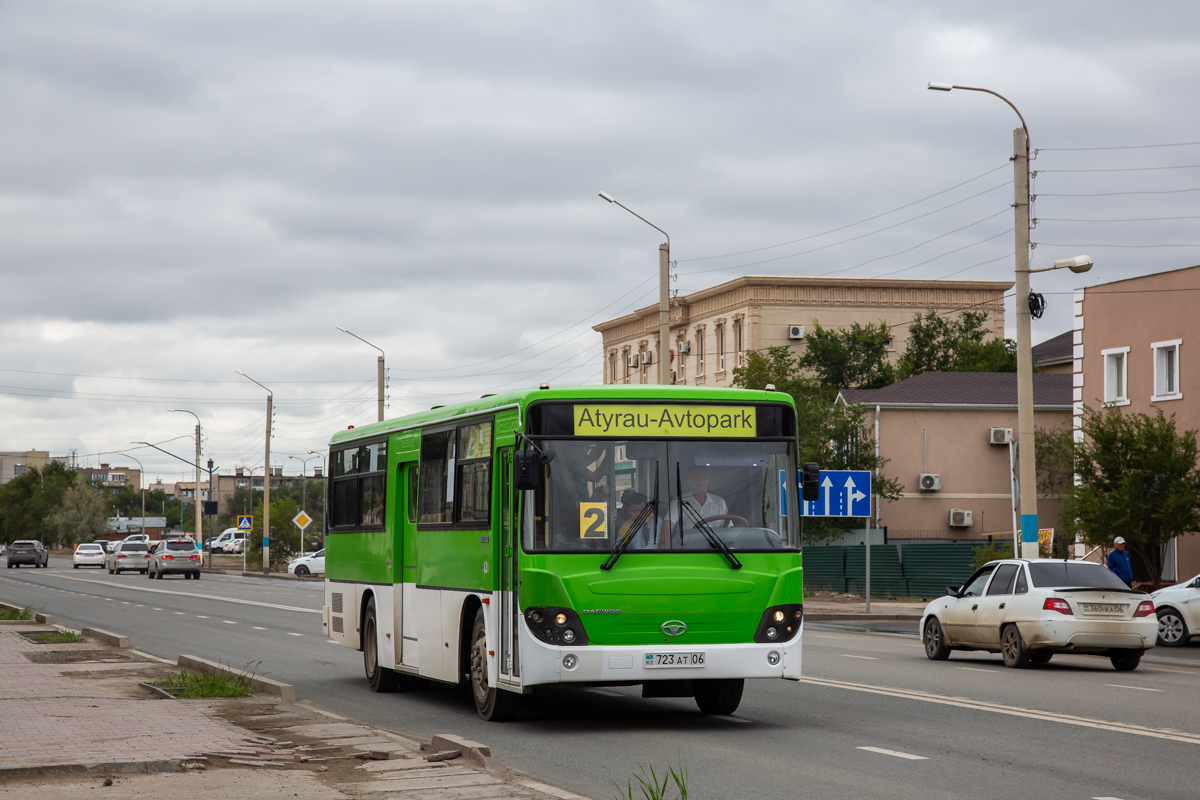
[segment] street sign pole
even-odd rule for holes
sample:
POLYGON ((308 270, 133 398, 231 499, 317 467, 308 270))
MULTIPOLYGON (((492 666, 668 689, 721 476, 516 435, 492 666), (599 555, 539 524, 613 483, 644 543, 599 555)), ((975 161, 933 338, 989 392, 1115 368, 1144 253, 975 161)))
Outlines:
POLYGON ((864 527, 865 541, 865 613, 870 614, 871 590, 871 546, 869 521, 868 525, 864 527))

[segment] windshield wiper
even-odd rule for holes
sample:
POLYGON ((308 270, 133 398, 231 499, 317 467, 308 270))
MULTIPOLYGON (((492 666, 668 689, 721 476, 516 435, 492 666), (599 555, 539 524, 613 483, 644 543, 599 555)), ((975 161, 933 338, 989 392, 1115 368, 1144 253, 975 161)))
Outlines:
POLYGON ((652 497, 635 518, 628 531, 613 547, 609 558, 599 567, 603 570, 611 570, 622 555, 632 542, 650 516, 657 511, 659 501, 658 462, 656 462, 654 492, 652 497))
POLYGON ((719 550, 729 562, 732 569, 736 570, 741 569, 743 565, 726 544, 700 516, 698 512, 687 503, 682 496, 679 465, 677 462, 677 494, 680 506, 680 540, 682 546, 682 531, 683 509, 685 508, 695 521, 698 528, 702 531, 713 548, 719 550))

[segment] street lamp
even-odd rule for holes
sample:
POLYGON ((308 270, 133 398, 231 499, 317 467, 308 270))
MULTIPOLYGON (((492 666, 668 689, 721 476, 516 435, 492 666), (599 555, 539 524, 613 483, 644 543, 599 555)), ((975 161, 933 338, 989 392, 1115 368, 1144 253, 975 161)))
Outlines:
POLYGON ((660 232, 668 239, 659 249, 659 344, 657 356, 659 367, 659 383, 663 385, 672 383, 670 372, 669 349, 670 326, 669 311, 669 273, 670 239, 666 232, 627 207, 605 192, 598 193, 601 198, 620 207, 660 232))
POLYGON ((1018 398, 1019 497, 1022 558, 1038 558, 1038 521, 1037 512, 1035 434, 1032 383, 1031 318, 1029 303, 1030 200, 1028 163, 1030 148, 1028 130, 1023 116, 1013 103, 997 92, 984 88, 930 82, 927 89, 946 92, 956 89, 991 94, 1006 103, 1018 116, 1022 126, 1014 131, 1014 200, 1016 252, 1015 278, 1017 345, 1018 398))
POLYGON ((376 345, 340 326, 334 326, 339 330, 355 338, 373 348, 379 351, 380 354, 377 359, 377 417, 378 421, 383 421, 384 417, 384 394, 385 372, 385 355, 383 350, 376 345))
POLYGON ((141 522, 143 533, 146 526, 145 495, 144 481, 145 475, 144 467, 139 459, 127 453, 119 451, 109 451, 101 454, 112 454, 124 456, 136 461, 139 465, 140 477, 140 487, 142 498, 142 513, 141 522))
MULTIPOLYGON (((307 461, 314 459, 311 457, 306 459, 295 455, 289 455, 288 458, 302 461, 302 509, 307 513, 306 489, 307 483, 307 461)), ((306 531, 300 530, 300 556, 303 557, 304 553, 304 544, 303 537, 306 531)))
POLYGON ((235 370, 236 372, 267 391, 265 438, 263 531, 263 559, 262 570, 264 574, 269 574, 270 511, 270 481, 271 477, 270 458, 271 429, 274 392, 240 370, 235 370))
MULTIPOLYGON (((174 413, 188 413, 196 418, 195 437, 195 466, 196 464, 194 497, 195 503, 195 533, 199 545, 203 548, 201 528, 200 483, 201 477, 201 426, 199 416, 194 412, 183 409, 169 409, 168 411, 174 413)), ((181 528, 182 526, 182 513, 181 515, 181 528)))

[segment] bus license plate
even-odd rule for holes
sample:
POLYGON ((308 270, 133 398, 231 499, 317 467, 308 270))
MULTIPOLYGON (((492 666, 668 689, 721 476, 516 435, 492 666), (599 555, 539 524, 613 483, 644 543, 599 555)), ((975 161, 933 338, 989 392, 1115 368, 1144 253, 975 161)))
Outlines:
POLYGON ((646 653, 644 660, 644 666, 648 668, 701 668, 705 666, 705 654, 701 652, 690 652, 688 653, 646 653))

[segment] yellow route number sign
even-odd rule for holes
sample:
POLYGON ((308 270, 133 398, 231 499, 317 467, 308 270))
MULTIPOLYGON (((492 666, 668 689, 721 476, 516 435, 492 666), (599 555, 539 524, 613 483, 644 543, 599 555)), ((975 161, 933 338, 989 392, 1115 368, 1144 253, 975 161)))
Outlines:
POLYGON ((607 520, 607 503, 599 502, 579 502, 580 522, 580 539, 608 539, 607 520))

